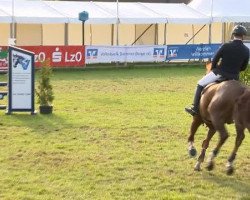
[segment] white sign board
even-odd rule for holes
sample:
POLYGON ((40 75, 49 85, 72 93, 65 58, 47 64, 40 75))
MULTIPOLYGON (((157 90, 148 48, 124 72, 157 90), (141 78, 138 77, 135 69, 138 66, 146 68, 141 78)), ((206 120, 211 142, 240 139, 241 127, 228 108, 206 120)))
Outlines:
POLYGON ((9 100, 8 109, 8 113, 11 113, 13 111, 31 111, 31 113, 34 113, 34 53, 18 48, 10 46, 9 49, 9 89, 8 96, 9 100))
POLYGON ((86 46, 85 55, 85 61, 87 64, 94 63, 101 63, 122 62, 161 62, 165 61, 166 57, 167 46, 149 45, 151 46, 145 45, 141 45, 139 46, 86 46))

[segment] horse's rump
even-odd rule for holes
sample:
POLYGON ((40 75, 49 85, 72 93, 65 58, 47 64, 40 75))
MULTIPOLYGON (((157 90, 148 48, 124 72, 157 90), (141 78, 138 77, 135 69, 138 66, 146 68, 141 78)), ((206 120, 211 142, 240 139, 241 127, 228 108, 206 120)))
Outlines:
POLYGON ((200 103, 200 108, 199 106, 200 113, 203 119, 207 122, 211 121, 210 116, 208 112, 208 109, 207 109, 214 96, 216 91, 220 84, 221 83, 212 83, 210 84, 203 89, 201 98, 200 103))
POLYGON ((201 115, 205 122, 206 121, 212 121, 212 118, 217 119, 219 119, 223 121, 223 123, 233 123, 233 112, 235 103, 239 96, 243 93, 246 88, 239 81, 231 80, 230 81, 226 81, 216 84, 214 84, 205 89, 205 91, 203 95, 202 96, 200 104, 200 111, 201 115))
POLYGON ((250 89, 246 89, 242 95, 237 99, 236 104, 234 110, 234 118, 236 125, 241 127, 244 128, 248 128, 249 132, 250 130, 250 89))

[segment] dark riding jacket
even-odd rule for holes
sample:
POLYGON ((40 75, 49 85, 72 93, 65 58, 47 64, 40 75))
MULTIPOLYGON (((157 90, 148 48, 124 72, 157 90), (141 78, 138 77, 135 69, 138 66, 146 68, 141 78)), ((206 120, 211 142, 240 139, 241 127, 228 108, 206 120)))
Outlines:
POLYGON ((227 79, 233 79, 238 80, 240 71, 244 71, 246 68, 248 64, 249 60, 249 49, 243 44, 242 40, 234 40, 230 42, 223 44, 217 52, 213 58, 212 65, 212 70, 216 75, 218 74, 222 76, 227 79))

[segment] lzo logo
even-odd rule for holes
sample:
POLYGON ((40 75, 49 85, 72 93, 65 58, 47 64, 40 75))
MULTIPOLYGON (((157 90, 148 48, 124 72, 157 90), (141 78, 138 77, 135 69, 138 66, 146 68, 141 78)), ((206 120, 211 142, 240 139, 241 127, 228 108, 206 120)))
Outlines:
POLYGON ((179 56, 178 55, 178 48, 174 47, 176 48, 172 48, 168 49, 168 56, 166 57, 171 58, 179 56))
POLYGON ((156 57, 163 58, 165 53, 165 49, 163 48, 154 48, 153 57, 156 57))
POLYGON ((55 62, 61 62, 62 60, 62 52, 58 51, 60 50, 59 47, 56 47, 55 51, 52 53, 52 61, 55 62))
POLYGON ((22 70, 27 70, 28 66, 29 66, 30 60, 27 59, 20 55, 16 54, 14 54, 13 57, 13 63, 14 63, 13 67, 15 68, 19 66, 19 65, 24 69, 22 70))
POLYGON ((87 53, 87 59, 96 59, 98 55, 98 49, 87 49, 86 55, 87 53))

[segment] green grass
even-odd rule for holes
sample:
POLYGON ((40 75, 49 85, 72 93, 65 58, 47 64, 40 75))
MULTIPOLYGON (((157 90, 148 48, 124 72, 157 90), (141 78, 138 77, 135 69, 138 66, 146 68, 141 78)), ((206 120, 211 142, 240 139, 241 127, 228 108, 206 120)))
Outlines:
MULTIPOLYGON (((208 172, 204 169, 200 172, 194 172, 193 168, 196 160, 188 156, 187 147, 188 131, 192 118, 184 112, 184 107, 191 103, 196 83, 204 73, 204 69, 200 67, 180 66, 172 67, 151 67, 112 69, 58 70, 53 71, 52 82, 55 94, 54 109, 54 114, 48 116, 39 114, 32 116, 28 113, 15 113, 11 115, 5 115, 4 111, 0 111, 0 199, 45 200, 56 200, 63 199, 67 200, 94 199, 136 199, 140 200, 149 199, 250 199, 250 137, 248 132, 240 149, 235 163, 236 171, 233 176, 226 176, 225 171, 226 160, 233 148, 235 137, 234 126, 228 126, 231 136, 223 147, 216 161, 216 167, 214 171, 208 172)), ((207 129, 201 126, 196 136, 196 146, 199 151, 207 129)), ((212 140, 208 153, 212 150, 218 139, 217 134, 212 140)), ((7 75, 0 75, 0 80, 5 80, 7 75)))

